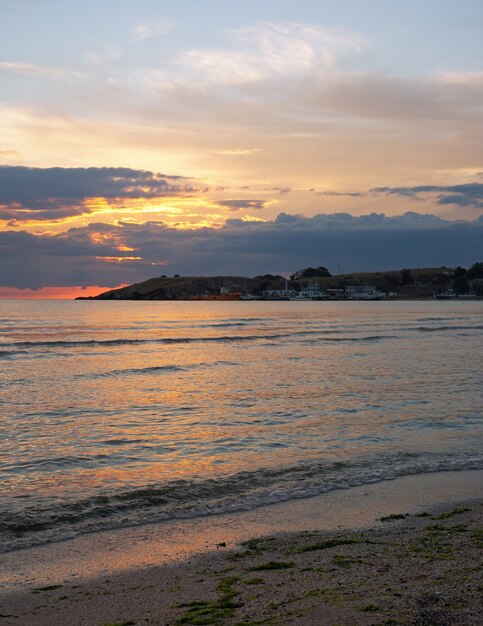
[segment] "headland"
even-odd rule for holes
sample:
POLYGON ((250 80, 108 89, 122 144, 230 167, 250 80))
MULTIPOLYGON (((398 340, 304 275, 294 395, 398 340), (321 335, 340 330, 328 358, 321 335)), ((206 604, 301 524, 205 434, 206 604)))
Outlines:
POLYGON ((181 276, 177 274, 171 277, 164 275, 120 288, 107 291, 93 297, 76 299, 113 300, 294 300, 381 300, 394 299, 398 300, 476 298, 483 298, 483 263, 476 263, 470 268, 420 268, 396 270, 384 272, 361 272, 333 275, 324 267, 306 268, 286 277, 280 275, 266 274, 251 278, 238 276, 181 276))

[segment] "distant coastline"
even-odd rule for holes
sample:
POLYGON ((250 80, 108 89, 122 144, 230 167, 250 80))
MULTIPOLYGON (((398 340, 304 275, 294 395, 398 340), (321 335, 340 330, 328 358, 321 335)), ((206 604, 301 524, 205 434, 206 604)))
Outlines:
POLYGON ((211 277, 175 275, 171 277, 164 275, 124 287, 107 291, 96 296, 75 298, 79 300, 218 300, 226 301, 249 300, 395 300, 454 299, 479 299, 483 297, 483 263, 476 263, 470 268, 416 268, 377 272, 360 272, 333 276, 323 268, 307 268, 296 273, 289 278, 279 275, 266 274, 251 278, 238 276, 215 276, 211 277), (317 269, 323 269, 327 275, 317 275, 317 269))

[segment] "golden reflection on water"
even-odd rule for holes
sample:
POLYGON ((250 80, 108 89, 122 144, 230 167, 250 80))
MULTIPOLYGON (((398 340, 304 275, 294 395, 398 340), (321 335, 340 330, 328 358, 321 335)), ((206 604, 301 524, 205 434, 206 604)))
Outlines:
POLYGON ((476 449, 477 399, 472 391, 481 384, 475 364, 481 359, 475 340, 480 310, 476 304, 455 311, 446 303, 446 314, 470 330, 450 332, 418 332, 435 314, 431 303, 266 303, 78 302, 23 306, 19 303, 2 318, 15 320, 2 335, 18 352, 2 371, 4 440, 0 457, 5 493, 71 500, 165 485, 174 481, 202 481, 265 470, 297 466, 304 462, 349 463, 360 458, 384 458, 393 454, 441 453, 476 449))

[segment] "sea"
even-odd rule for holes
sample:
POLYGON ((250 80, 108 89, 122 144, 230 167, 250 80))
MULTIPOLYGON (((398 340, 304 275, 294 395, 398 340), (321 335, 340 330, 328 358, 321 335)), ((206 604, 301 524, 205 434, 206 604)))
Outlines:
POLYGON ((360 302, 328 302, 20 301, 0 301, 0 550, 4 552, 108 529, 254 509, 273 503, 303 498, 413 474, 483 468, 482 424, 483 370, 483 301, 360 302))

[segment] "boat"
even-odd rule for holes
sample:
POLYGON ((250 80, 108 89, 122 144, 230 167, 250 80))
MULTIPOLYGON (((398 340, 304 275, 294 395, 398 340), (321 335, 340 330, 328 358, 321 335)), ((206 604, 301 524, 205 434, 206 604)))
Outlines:
POLYGON ((222 287, 219 294, 205 294, 193 296, 189 300, 206 301, 238 301, 242 299, 242 295, 241 292, 231 292, 227 287, 222 287))
POLYGON ((246 295, 241 295, 240 299, 243 301, 254 301, 259 299, 258 297, 252 294, 244 294, 246 295))
POLYGON ((327 299, 327 296, 320 291, 319 285, 315 283, 311 283, 295 295, 289 298, 292 301, 307 301, 316 300, 327 299))
POLYGON ((191 297, 190 300, 207 301, 236 301, 241 300, 241 293, 235 292, 231 292, 226 294, 206 294, 194 296, 191 297))

